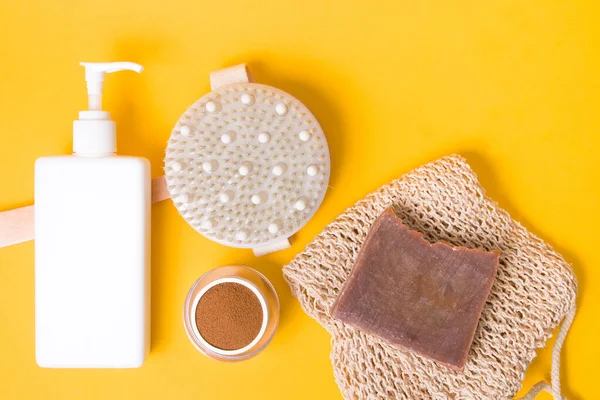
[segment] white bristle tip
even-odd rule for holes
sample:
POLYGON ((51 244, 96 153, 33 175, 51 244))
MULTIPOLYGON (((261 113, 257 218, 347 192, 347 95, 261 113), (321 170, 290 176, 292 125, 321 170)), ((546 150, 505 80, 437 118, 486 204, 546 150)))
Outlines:
POLYGON ((235 238, 240 241, 243 241, 247 239, 248 237, 248 235, 246 231, 240 231, 236 233, 235 238))
POLYGON ((263 144, 267 143, 271 140, 271 136, 269 133, 263 132, 258 135, 258 141, 263 144))
POLYGON ((251 197, 251 199, 252 203, 256 205, 257 205, 262 203, 262 199, 260 195, 258 194, 256 194, 251 197))
POLYGON ((188 203, 190 200, 190 196, 186 193, 181 193, 177 198, 178 202, 183 203, 188 203))
POLYGON ((212 219, 208 219, 204 221, 203 221, 201 225, 201 228, 204 229, 213 229, 215 225, 215 223, 212 219))
POLYGON ((310 140, 311 136, 310 132, 309 132, 305 130, 299 133, 299 136, 300 140, 305 142, 309 140, 310 140))
POLYGON ((286 105, 282 103, 278 103, 275 108, 276 113, 281 116, 287 114, 288 110, 287 106, 286 105))
POLYGON ((313 177, 317 175, 318 171, 318 167, 315 165, 309 165, 306 171, 309 176, 313 177))
POLYGON ((254 103, 254 98, 252 95, 248 94, 243 94, 240 99, 243 104, 246 105, 250 105, 254 103))
POLYGON ((176 172, 180 172, 182 169, 182 164, 178 162, 174 161, 171 165, 172 170, 176 172))
POLYGON ((212 113, 218 110, 218 105, 216 102, 210 101, 208 103, 207 101, 205 108, 207 112, 212 113))
POLYGON ((286 168, 285 165, 280 163, 273 167, 272 172, 275 176, 280 176, 284 173, 286 168))
POLYGON ((301 211, 305 210, 306 208, 306 202, 304 199, 300 199, 298 200, 297 200, 294 206, 296 210, 301 211))
POLYGON ((218 164, 216 160, 209 160, 211 161, 207 161, 203 162, 202 167, 205 172, 212 172, 217 169, 218 164))
POLYGON ((180 129, 180 133, 184 136, 188 137, 191 131, 189 127, 185 125, 182 125, 180 129))
POLYGON ((225 191, 219 195, 219 199, 221 203, 226 203, 230 202, 233 198, 233 192, 229 191, 225 191))
POLYGON ((249 162, 245 162, 239 167, 238 171, 241 176, 247 176, 251 170, 252 168, 252 164, 249 162))
POLYGON ((275 234, 278 233, 279 229, 279 225, 276 223, 272 223, 268 225, 268 230, 271 234, 275 234))
POLYGON ((221 136, 221 139, 222 143, 227 144, 229 144, 235 140, 235 132, 229 131, 228 131, 221 136))

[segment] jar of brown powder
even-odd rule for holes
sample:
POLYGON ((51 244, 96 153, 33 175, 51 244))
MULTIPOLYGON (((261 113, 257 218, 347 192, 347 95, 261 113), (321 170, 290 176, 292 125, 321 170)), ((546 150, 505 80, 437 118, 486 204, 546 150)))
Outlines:
POLYGON ((256 270, 243 266, 226 266, 211 270, 198 279, 189 291, 184 307, 184 327, 189 338, 196 348, 206 355, 217 360, 234 361, 246 359, 255 355, 266 347, 276 330, 279 318, 279 303, 277 295, 270 282, 256 270))

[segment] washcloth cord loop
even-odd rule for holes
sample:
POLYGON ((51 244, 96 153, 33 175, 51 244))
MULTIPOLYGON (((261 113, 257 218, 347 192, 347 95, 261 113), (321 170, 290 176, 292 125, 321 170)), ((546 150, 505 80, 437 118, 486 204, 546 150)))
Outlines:
POLYGON ((561 393, 560 372, 561 351, 575 315, 576 311, 576 307, 574 306, 567 314, 564 319, 561 327, 558 333, 552 352, 551 379, 551 385, 543 381, 539 382, 531 388, 527 394, 519 400, 533 400, 542 390, 552 394, 555 400, 567 400, 561 393))

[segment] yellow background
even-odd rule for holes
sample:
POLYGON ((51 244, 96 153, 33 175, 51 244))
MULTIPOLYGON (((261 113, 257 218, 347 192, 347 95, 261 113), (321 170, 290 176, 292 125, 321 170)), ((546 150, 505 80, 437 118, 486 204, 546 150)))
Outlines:
MULTIPOLYGON (((339 399, 329 360, 329 335, 302 312, 282 278, 281 268, 342 210, 378 186, 427 161, 452 152, 464 153, 490 194, 526 226, 556 247, 572 264, 580 280, 579 314, 565 346, 564 387, 569 398, 599 398, 597 367, 600 359, 600 277, 599 228, 600 182, 598 155, 600 148, 600 14, 595 1, 495 0, 292 1, 161 1, 157 0, 51 1, 4 0, 0 2, 0 210, 26 205, 33 201, 33 164, 38 156, 70 153, 73 118, 87 105, 81 61, 132 60, 147 67, 143 74, 123 73, 108 76, 105 86, 105 105, 119 125, 119 153, 148 157, 155 177, 161 174, 163 152, 172 126, 190 103, 209 91, 208 72, 234 63, 249 62, 257 81, 283 89, 303 101, 320 120, 328 138, 332 157, 332 186, 315 218, 296 236, 291 249, 257 259, 248 251, 229 249, 206 240, 185 223, 169 200, 152 207, 152 350, 143 368, 130 370, 54 370, 37 368, 34 361, 33 250, 32 242, 0 250, 0 399, 339 399), (181 319, 183 299, 192 283, 208 269, 231 263, 247 264, 265 273, 275 284, 282 302, 281 325, 271 345, 259 356, 243 363, 229 364, 215 362, 196 352, 185 336, 181 319)), ((523 383, 526 388, 549 375, 550 348, 539 351, 523 383)))

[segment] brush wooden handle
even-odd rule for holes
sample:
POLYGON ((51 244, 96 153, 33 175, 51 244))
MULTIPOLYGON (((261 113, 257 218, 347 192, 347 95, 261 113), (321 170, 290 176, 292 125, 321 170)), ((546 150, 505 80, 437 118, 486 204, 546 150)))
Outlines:
POLYGON ((151 183, 151 202, 154 203, 162 201, 170 198, 170 194, 168 190, 165 175, 153 179, 151 183))
POLYGON ((31 240, 34 238, 34 205, 23 207, 3 212, 0 213, 0 248, 31 240))
MULTIPOLYGON (((0 212, 0 248, 5 247, 35 239, 34 238, 34 205, 27 206, 2 212, 0 212)), ((170 198, 165 176, 161 176, 153 179, 151 185, 151 200, 153 204, 170 198)))

